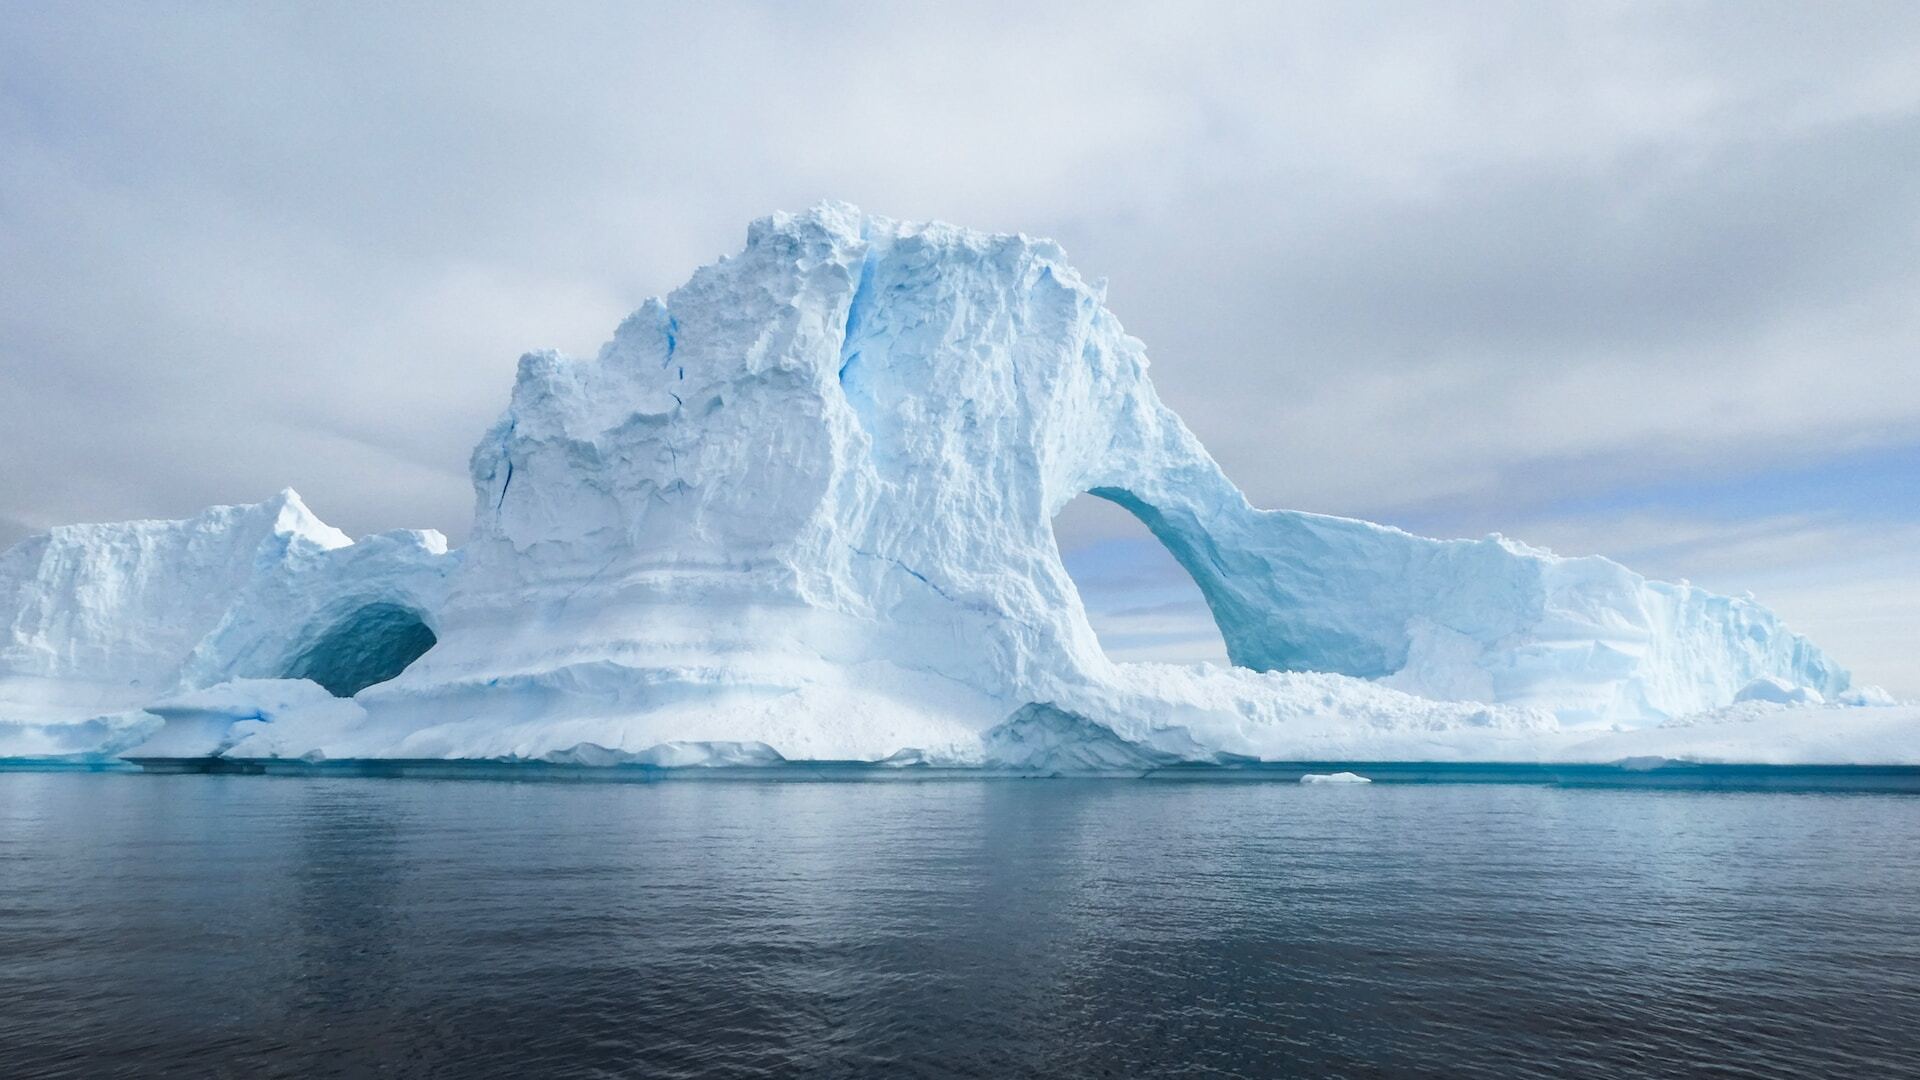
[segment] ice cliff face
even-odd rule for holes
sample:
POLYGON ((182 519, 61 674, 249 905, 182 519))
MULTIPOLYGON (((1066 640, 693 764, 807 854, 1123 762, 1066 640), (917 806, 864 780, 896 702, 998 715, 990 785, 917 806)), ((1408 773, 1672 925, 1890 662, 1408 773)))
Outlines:
MULTIPOLYGON (((436 643, 398 677, 359 690, 351 709, 263 716, 226 753, 436 757, 640 754, 663 744, 762 745, 789 757, 995 761, 1080 744, 1088 723, 1145 760, 1401 753, 1440 737, 1456 754, 1517 756, 1560 722, 1648 722, 1722 705, 1761 675, 1834 695, 1848 676, 1758 604, 1649 581, 1603 558, 1563 559, 1504 540, 1433 541, 1359 521, 1253 508, 1152 388, 1144 352, 1049 241, 895 222, 827 206, 754 224, 745 249, 632 315, 593 361, 540 352, 522 359, 509 410, 473 453, 473 539, 453 558, 424 542, 379 538, 356 545, 304 518, 264 547, 235 530, 231 554, 204 556, 184 541, 151 556, 149 576, 220 583, 192 622, 149 641, 145 625, 40 571, 20 573, 9 672, 38 655, 46 678, 174 680, 176 691, 241 676, 281 678, 379 666, 340 658, 356 635, 383 642, 423 623, 436 643), (1101 651, 1059 557, 1050 522, 1069 500, 1088 491, 1133 511, 1191 573, 1216 614, 1235 670, 1111 664, 1101 651), (99 648, 47 636, 61 619, 98 622, 99 648), (354 598, 321 610, 311 582, 354 582, 354 598)), ((111 567, 148 554, 76 536, 71 557, 111 567)), ((362 650, 389 659, 408 651, 379 643, 362 650)))

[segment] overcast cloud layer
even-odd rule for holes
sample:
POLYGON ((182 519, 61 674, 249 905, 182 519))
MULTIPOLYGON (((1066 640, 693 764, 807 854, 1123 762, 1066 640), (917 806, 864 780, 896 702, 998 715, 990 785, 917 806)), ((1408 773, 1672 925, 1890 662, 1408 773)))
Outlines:
MULTIPOLYGON (((7 5, 0 15, 0 544, 60 522, 178 515, 295 485, 323 517, 351 532, 433 525, 460 539, 470 513, 466 452, 504 404, 516 356, 534 347, 591 353, 624 313, 740 243, 749 218, 839 197, 879 213, 1055 236, 1086 274, 1111 278, 1110 305, 1150 349, 1160 390, 1259 503, 1368 517, 1451 536, 1500 531, 1570 552, 1604 551, 1657 575, 1760 595, 1874 681, 1920 696, 1920 130, 1920 5, 1893 4, 1149 6, 587 6, 531 14, 458 5, 435 9, 7 5)), ((1087 589, 1113 648, 1123 614, 1146 641, 1195 612, 1123 573, 1115 590, 1087 589)), ((1083 574, 1142 564, 1112 516, 1073 510, 1060 526, 1083 574)))

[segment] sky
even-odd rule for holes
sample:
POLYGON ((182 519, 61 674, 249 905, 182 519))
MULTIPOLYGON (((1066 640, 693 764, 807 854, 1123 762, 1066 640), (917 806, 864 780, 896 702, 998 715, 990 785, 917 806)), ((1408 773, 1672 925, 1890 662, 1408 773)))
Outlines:
MULTIPOLYGON (((1568 554, 1606 553, 1652 575, 1760 597, 1869 681, 1920 698, 1920 57, 1920 5, 1897 3, 666 5, 39 4, 0 6, 0 546, 59 522, 178 516, 295 486, 322 517, 351 533, 433 526, 460 540, 471 513, 466 454, 504 404, 518 355, 539 347, 590 355, 625 313, 741 243, 751 218, 833 197, 882 214, 1054 237, 1087 276, 1109 278, 1109 305, 1150 350, 1156 386, 1258 504, 1370 518, 1438 536, 1506 534, 1568 554)), ((1219 644, 1191 583, 1125 514, 1079 499, 1056 526, 1103 641, 1118 656, 1201 656, 1219 644)))

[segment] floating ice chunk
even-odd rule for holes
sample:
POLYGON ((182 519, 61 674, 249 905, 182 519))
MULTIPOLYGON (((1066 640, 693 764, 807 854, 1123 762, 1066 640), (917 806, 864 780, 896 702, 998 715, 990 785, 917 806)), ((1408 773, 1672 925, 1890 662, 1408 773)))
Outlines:
POLYGON ((1372 782, 1370 778, 1348 771, 1344 771, 1330 774, 1310 773, 1303 775, 1299 781, 1304 784, 1367 784, 1372 782))

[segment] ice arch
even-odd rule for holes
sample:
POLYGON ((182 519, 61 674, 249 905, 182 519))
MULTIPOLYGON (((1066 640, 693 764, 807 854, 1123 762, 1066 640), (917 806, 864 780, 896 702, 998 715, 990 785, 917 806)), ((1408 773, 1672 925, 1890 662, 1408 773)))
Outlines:
POLYGON ((437 638, 418 612, 397 604, 377 602, 360 607, 323 631, 316 640, 291 661, 283 677, 311 679, 337 697, 350 697, 369 686, 392 679, 435 645, 437 638))
MULTIPOLYGON (((1151 386, 1145 350, 1104 306, 1103 286, 1080 277, 1048 241, 886 221, 834 205, 754 223, 745 249, 632 314, 593 360, 545 352, 522 357, 510 405, 471 457, 476 519, 434 626, 443 642, 408 681, 407 709, 429 690, 488 703, 505 731, 525 708, 492 682, 504 670, 584 716, 609 710, 633 740, 722 727, 688 720, 680 701, 710 699, 715 684, 785 693, 818 694, 824 733, 806 754, 887 754, 904 744, 891 736, 837 742, 850 710, 896 716, 899 700, 933 701, 960 726, 1004 720, 1007 705, 1082 700, 1089 716, 1166 716, 1165 702, 1113 670, 1073 593, 1049 522, 1086 492, 1134 513, 1196 581, 1236 667, 1379 678, 1428 697, 1537 706, 1570 720, 1645 721, 1723 704, 1758 673, 1828 691, 1846 686, 1846 674, 1757 604, 1649 581, 1603 559, 1566 559, 1500 539, 1436 541, 1361 521, 1254 507, 1151 386), (937 680, 937 689, 872 696, 874 669, 937 680)), ((1235 716, 1268 709, 1274 681, 1228 671, 1200 695, 1235 716)))
MULTIPOLYGON (((1319 577, 1327 568, 1316 565, 1339 547, 1300 544, 1292 537, 1276 542, 1267 535, 1292 522, 1233 520, 1232 505, 1197 507, 1191 498, 1141 487, 1096 486, 1087 493, 1123 507, 1146 527, 1192 578, 1213 615, 1233 665, 1261 670, 1330 670, 1374 678, 1395 671, 1405 660, 1404 647, 1395 650, 1390 633, 1377 638, 1322 618, 1323 597, 1311 594, 1329 585, 1319 577)), ((1250 516, 1265 517, 1247 507, 1250 516)))
POLYGON ((1227 650, 1216 620, 1190 571, 1146 525, 1132 509, 1107 496, 1088 492, 1073 499, 1054 519, 1056 542, 1062 549, 1062 560, 1105 655, 1113 661, 1206 662, 1228 664, 1227 650))

